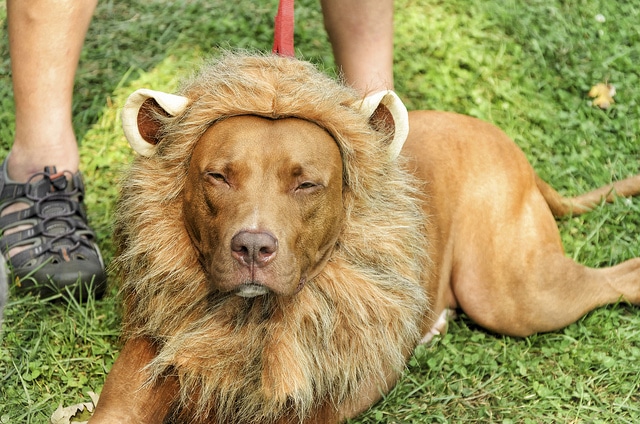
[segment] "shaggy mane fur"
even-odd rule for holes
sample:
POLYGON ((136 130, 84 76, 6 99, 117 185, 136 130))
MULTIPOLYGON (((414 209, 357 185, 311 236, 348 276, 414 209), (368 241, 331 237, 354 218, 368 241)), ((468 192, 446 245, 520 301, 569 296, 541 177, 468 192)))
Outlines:
POLYGON ((351 90, 329 78, 307 63, 290 58, 229 53, 207 66, 178 93, 191 99, 186 111, 175 119, 162 117, 162 139, 154 156, 136 158, 124 181, 116 216, 116 243, 119 251, 114 263, 121 278, 121 293, 125 302, 124 337, 149 336, 158 343, 160 353, 150 366, 154 379, 171 372, 179 377, 182 389, 178 409, 189 422, 299 422, 313 415, 320 407, 354 401, 364 384, 376 383, 386 392, 385 380, 389 372, 403 370, 405 360, 419 340, 429 305, 422 283, 428 270, 427 247, 424 235, 425 218, 417 201, 416 182, 385 150, 391 135, 371 129, 367 117, 358 110, 361 99, 351 90), (298 117, 317 123, 333 136, 341 151, 344 168, 346 219, 334 253, 323 271, 295 296, 282 299, 271 294, 247 300, 234 295, 212 292, 183 223, 182 207, 185 178, 194 146, 206 129, 225 117, 252 114, 271 118, 298 117))

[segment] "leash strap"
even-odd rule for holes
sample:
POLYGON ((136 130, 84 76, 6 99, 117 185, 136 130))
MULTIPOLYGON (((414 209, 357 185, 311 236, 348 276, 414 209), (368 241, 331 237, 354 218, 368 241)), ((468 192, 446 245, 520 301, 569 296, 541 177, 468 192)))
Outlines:
POLYGON ((279 0, 278 11, 275 18, 274 41, 272 52, 282 56, 295 57, 294 46, 294 0, 279 0))

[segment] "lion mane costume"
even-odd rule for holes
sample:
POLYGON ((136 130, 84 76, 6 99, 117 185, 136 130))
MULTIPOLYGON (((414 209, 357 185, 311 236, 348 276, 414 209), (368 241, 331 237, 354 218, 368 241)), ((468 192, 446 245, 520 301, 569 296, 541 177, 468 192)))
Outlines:
POLYGON ((123 338, 148 337, 157 345, 158 354, 149 366, 153 381, 170 374, 179 377, 181 398, 177 399, 173 419, 180 422, 250 423, 302 422, 324 410, 355 402, 364 385, 374 383, 382 393, 388 391, 426 329, 431 327, 429 296, 423 284, 429 277, 428 246, 424 236, 425 220, 413 177, 403 169, 402 159, 397 157, 399 130, 378 120, 359 95, 305 62, 277 56, 227 53, 185 83, 176 96, 141 89, 131 96, 123 118, 126 135, 139 154, 126 175, 117 208, 115 239, 118 251, 114 264, 118 271, 125 308, 123 338), (295 296, 281 297, 271 294, 249 298, 213 291, 183 222, 183 190, 193 148, 204 132, 218 121, 238 115, 255 115, 272 119, 295 117, 313 122, 331 134, 340 149, 343 165, 345 220, 333 253, 325 268, 295 296), (135 117, 140 108, 149 106, 157 110, 152 121, 161 128, 151 136, 145 133, 146 123, 135 117))

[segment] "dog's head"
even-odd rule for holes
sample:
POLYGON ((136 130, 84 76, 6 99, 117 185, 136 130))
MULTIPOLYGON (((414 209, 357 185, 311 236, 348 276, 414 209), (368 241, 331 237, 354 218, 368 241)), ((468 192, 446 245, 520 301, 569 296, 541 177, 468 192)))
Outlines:
POLYGON ((188 171, 183 206, 185 224, 202 263, 214 288, 221 291, 231 291, 243 297, 252 297, 272 292, 279 295, 291 295, 300 291, 308 280, 314 277, 325 264, 336 243, 343 219, 342 186, 342 163, 339 150, 331 135, 317 125, 298 118, 269 119, 252 115, 243 115, 221 120, 209 128, 196 144, 188 171))
POLYGON ((333 403, 355 398, 366 384, 385 386, 390 370, 401 370, 405 358, 419 338, 423 315, 429 304, 421 284, 427 272, 427 248, 423 228, 425 221, 413 178, 401 165, 398 155, 407 134, 407 112, 394 94, 387 91, 364 99, 305 62, 283 57, 227 54, 204 68, 175 95, 140 89, 130 96, 123 112, 124 132, 138 154, 124 180, 116 214, 115 240, 118 251, 114 263, 122 279, 125 337, 144 335, 158 342, 160 349, 150 368, 157 379, 168 371, 179 374, 185 410, 216 411, 220 422, 254 422, 257 415, 270 422, 301 421, 319 407, 319 399, 333 403), (285 415, 298 417, 283 421, 285 415))
MULTIPOLYGON (((171 160, 171 148, 166 145, 181 140, 170 135, 186 132, 181 127, 195 127, 194 120, 202 121, 191 142, 183 147, 191 153, 179 162, 186 172, 182 194, 182 214, 185 227, 212 289, 222 292, 232 292, 244 297, 253 297, 270 293, 286 296, 296 294, 321 271, 330 257, 341 232, 345 215, 344 192, 358 175, 350 175, 348 156, 353 156, 353 147, 344 141, 349 135, 344 133, 338 120, 359 118, 361 131, 374 129, 383 132, 384 147, 390 160, 398 155, 407 133, 406 109, 392 92, 377 93, 358 103, 332 103, 332 111, 320 114, 313 111, 314 105, 288 104, 295 91, 290 88, 279 93, 270 93, 268 107, 261 105, 262 98, 256 89, 249 91, 248 108, 236 99, 231 109, 219 114, 220 102, 208 98, 211 93, 203 89, 194 97, 194 89, 187 89, 185 95, 174 95, 142 89, 131 95, 123 114, 124 130, 133 148, 146 160, 171 160)), ((290 78, 289 73, 283 73, 283 79, 290 78)), ((299 62, 286 60, 297 66, 299 62)))

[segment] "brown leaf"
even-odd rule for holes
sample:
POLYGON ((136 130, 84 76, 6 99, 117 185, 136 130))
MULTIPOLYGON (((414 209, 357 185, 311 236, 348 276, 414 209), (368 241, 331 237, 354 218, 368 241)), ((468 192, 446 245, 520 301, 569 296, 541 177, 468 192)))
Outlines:
POLYGON ((52 424, 86 424, 92 414, 94 409, 97 404, 99 396, 92 392, 87 392, 91 398, 92 402, 78 404, 63 408, 61 405, 55 410, 51 417, 50 422, 52 424))
POLYGON ((590 97, 594 98, 592 104, 599 107, 602 109, 606 109, 611 106, 614 102, 613 97, 616 93, 615 87, 611 84, 607 83, 599 83, 594 86, 591 89, 588 93, 590 97))

